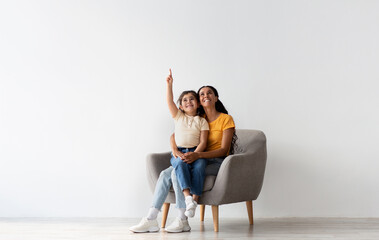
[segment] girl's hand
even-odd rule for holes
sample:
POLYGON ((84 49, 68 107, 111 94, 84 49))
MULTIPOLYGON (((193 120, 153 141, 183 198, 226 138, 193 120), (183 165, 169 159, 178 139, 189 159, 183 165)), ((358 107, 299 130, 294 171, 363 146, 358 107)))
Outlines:
POLYGON ((167 83, 168 84, 172 84, 173 83, 173 79, 171 69, 169 69, 169 74, 166 79, 167 83))
POLYGON ((173 150, 175 151, 172 151, 173 156, 176 158, 178 158, 178 157, 182 159, 183 161, 184 155, 181 151, 177 150, 173 150))
POLYGON ((184 154, 184 158, 183 160, 184 162, 189 164, 192 163, 198 159, 199 159, 199 154, 196 152, 188 152, 184 154))

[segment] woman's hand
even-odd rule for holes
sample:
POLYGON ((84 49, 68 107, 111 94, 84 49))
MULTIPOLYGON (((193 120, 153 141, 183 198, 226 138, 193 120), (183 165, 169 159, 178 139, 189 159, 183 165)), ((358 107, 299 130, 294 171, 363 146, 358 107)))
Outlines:
POLYGON ((199 159, 199 154, 196 152, 188 152, 184 154, 184 158, 183 161, 188 164, 192 163, 198 159, 199 159))
POLYGON ((178 157, 182 159, 183 161, 184 155, 181 151, 177 150, 173 150, 172 153, 175 158, 179 158, 178 157))
POLYGON ((167 83, 168 84, 172 85, 173 81, 172 72, 170 68, 169 70, 169 74, 166 79, 167 83))

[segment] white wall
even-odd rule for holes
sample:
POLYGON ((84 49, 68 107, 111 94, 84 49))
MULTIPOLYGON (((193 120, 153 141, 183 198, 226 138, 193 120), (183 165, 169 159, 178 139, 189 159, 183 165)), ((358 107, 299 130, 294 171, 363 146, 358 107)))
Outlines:
MULTIPOLYGON (((173 127, 165 102, 165 78, 170 66, 173 70, 176 97, 184 89, 196 89, 205 84, 215 85, 239 128, 260 129, 266 133, 268 141, 268 159, 264 184, 260 197, 255 203, 256 217, 310 216, 379 217, 379 173, 379 155, 376 149, 379 139, 379 44, 379 1, 371 1, 120 1, 46 1, 1 1, 0 9, 0 217, 139 217, 145 215, 152 199, 145 172, 145 157, 148 152, 168 151, 168 139, 173 127)), ((221 207, 221 217, 245 217, 245 207, 242 203, 221 207)))

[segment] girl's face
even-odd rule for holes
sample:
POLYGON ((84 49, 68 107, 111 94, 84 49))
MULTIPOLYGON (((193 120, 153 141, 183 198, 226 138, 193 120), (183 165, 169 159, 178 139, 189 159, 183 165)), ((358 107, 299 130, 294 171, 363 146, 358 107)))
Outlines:
POLYGON ((217 103, 218 98, 214 93, 212 89, 208 87, 205 87, 201 89, 199 93, 200 103, 203 107, 210 107, 215 106, 216 101, 217 103))
POLYGON ((181 102, 180 107, 186 114, 191 115, 196 115, 197 111, 197 110, 199 106, 197 99, 193 94, 189 93, 189 94, 184 95, 181 102))

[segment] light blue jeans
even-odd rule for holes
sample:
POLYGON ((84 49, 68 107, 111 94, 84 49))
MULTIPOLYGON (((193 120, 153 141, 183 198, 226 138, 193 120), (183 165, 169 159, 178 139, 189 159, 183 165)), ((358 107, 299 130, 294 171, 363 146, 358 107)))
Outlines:
POLYGON ((176 208, 186 208, 185 199, 182 191, 177 180, 176 175, 174 168, 171 165, 170 167, 166 169, 161 172, 156 185, 153 198, 152 206, 157 209, 161 210, 162 207, 167 197, 171 187, 172 186, 174 190, 176 199, 176 208))
MULTIPOLYGON (((186 208, 185 200, 184 195, 177 180, 176 175, 174 168, 171 166, 161 172, 156 185, 153 198, 152 207, 156 208, 160 211, 167 197, 172 185, 174 190, 176 199, 176 208, 186 208)), ((208 164, 206 168, 206 175, 217 175, 219 169, 221 165, 224 158, 213 158, 208 160, 208 164)))

